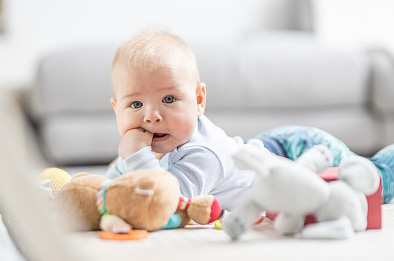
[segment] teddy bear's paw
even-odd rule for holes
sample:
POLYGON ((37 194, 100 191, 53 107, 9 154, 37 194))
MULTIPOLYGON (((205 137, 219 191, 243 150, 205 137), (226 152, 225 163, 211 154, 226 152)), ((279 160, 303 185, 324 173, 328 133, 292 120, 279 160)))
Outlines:
POLYGON ((366 158, 359 156, 352 156, 342 161, 339 167, 339 179, 347 183, 354 189, 367 195, 371 195, 377 190, 379 186, 380 178, 378 171, 374 164, 366 158))
POLYGON ((226 218, 223 219, 223 228, 226 233, 234 240, 236 240, 245 232, 246 228, 246 226, 242 220, 236 215, 229 214, 226 218))
POLYGON ((130 225, 126 224, 119 224, 117 225, 113 225, 110 229, 110 231, 117 234, 122 233, 126 233, 130 231, 131 229, 130 225))
POLYGON ((106 214, 104 215, 103 215, 100 221, 100 229, 104 231, 110 231, 114 233, 125 233, 131 230, 133 228, 121 218, 115 215, 106 214))
POLYGON ((333 156, 331 150, 326 146, 322 144, 320 144, 313 147, 300 156, 297 160, 297 162, 309 168, 313 171, 318 173, 322 171, 333 164, 333 156))

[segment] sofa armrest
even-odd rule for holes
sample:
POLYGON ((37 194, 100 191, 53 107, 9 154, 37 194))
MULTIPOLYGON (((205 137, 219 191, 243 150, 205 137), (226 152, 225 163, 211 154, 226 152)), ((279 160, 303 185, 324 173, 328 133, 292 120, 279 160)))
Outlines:
POLYGON ((379 49, 381 50, 373 50, 370 52, 371 62, 371 95, 373 107, 378 111, 384 113, 389 113, 394 111, 394 61, 392 55, 387 51, 379 49))

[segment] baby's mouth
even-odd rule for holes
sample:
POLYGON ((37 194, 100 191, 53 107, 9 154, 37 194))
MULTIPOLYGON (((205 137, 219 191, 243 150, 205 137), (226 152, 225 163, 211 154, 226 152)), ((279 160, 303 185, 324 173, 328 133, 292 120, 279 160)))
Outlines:
POLYGON ((165 140, 168 136, 168 134, 162 133, 154 133, 153 136, 153 140, 156 141, 160 141, 165 140))

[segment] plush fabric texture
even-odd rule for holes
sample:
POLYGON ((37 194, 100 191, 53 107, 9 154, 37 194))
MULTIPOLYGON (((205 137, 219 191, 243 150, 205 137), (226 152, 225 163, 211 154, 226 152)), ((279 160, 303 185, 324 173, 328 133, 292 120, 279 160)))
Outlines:
MULTIPOLYGON (((355 153, 351 151, 345 143, 332 135, 322 130, 313 127, 289 125, 269 130, 257 136, 258 139, 262 140, 268 150, 277 155, 286 157, 292 160, 296 160, 304 153, 311 148, 316 145, 322 144, 328 147, 333 155, 333 163, 331 166, 338 167, 343 160, 356 155, 355 153)), ((377 152, 377 153, 369 159, 377 168, 381 176, 383 184, 383 191, 384 203, 387 203, 394 198, 394 144, 386 147, 377 152)))
POLYGON ((97 209, 96 200, 97 193, 102 185, 107 180, 104 176, 88 175, 77 175, 61 189, 55 199, 56 212, 61 223, 65 225, 70 230, 77 230, 81 231, 92 230, 98 230, 100 222, 101 215, 97 209))
POLYGON ((296 160, 298 158, 305 152, 314 146, 319 144, 323 144, 329 148, 333 155, 333 161, 332 166, 338 166, 342 160, 354 154, 343 142, 330 134, 322 130, 316 128, 304 126, 287 125, 282 127, 271 129, 257 136, 257 138, 263 138, 267 137, 276 142, 283 150, 283 156, 292 160, 296 160))
POLYGON ((38 183, 49 179, 51 187, 52 195, 52 196, 56 196, 59 191, 65 184, 71 180, 71 176, 65 171, 61 169, 57 168, 48 168, 43 171, 36 180, 38 183))
POLYGON ((304 234, 305 237, 333 238, 351 237, 348 231, 364 231, 367 226, 367 201, 364 192, 373 193, 378 189, 380 179, 378 171, 371 161, 365 158, 357 156, 351 156, 343 160, 339 166, 340 180, 327 183, 316 174, 333 164, 333 156, 330 149, 324 145, 320 144, 311 148, 294 161, 272 154, 267 156, 259 149, 245 145, 234 157, 237 166, 243 169, 253 169, 256 173, 256 178, 254 186, 247 199, 233 212, 224 219, 224 229, 232 239, 236 239, 247 230, 262 211, 279 212, 278 216, 275 220, 275 228, 278 233, 284 235, 294 235, 303 231, 303 222, 308 214, 313 214, 319 223, 308 229, 308 233, 304 234), (343 218, 348 220, 344 222, 332 222, 343 218))
POLYGON ((382 178, 383 186, 383 191, 384 203, 388 203, 390 201, 394 198, 394 144, 384 148, 376 153, 370 160, 373 162, 380 172, 382 178))
POLYGON ((100 230, 111 231, 115 233, 124 233, 132 229, 139 229, 153 231, 160 229, 183 227, 190 223, 191 219, 200 224, 207 224, 219 218, 222 211, 220 204, 212 195, 201 195, 191 199, 180 197, 179 181, 169 172, 158 170, 143 169, 127 173, 113 180, 100 176, 82 173, 75 176, 61 188, 55 199, 56 210, 61 222, 71 230, 100 230))

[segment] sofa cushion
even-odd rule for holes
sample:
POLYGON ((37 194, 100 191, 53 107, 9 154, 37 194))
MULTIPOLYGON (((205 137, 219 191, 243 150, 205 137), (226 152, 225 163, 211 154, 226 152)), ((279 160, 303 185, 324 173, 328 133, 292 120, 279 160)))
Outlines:
POLYGON ((111 110, 110 97, 113 96, 111 87, 110 68, 116 49, 110 46, 83 47, 58 51, 43 58, 39 66, 37 77, 37 82, 32 91, 32 100, 31 104, 34 115, 40 118, 57 113, 70 113, 107 111, 111 110))
POLYGON ((229 136, 240 136, 245 139, 251 138, 262 132, 279 126, 288 125, 299 125, 315 127, 322 129, 333 135, 346 143, 351 150, 362 155, 369 155, 382 147, 381 140, 384 136, 384 132, 376 118, 372 117, 371 112, 362 106, 344 106, 346 107, 328 108, 323 107, 312 110, 307 108, 271 110, 264 109, 244 110, 235 109, 219 110, 211 108, 207 108, 206 115, 216 124, 224 129, 229 136))
MULTIPOLYGON (((368 93, 369 60, 365 53, 354 51, 347 51, 329 50, 317 44, 312 35, 288 32, 284 34, 276 33, 267 33, 245 38, 243 44, 231 43, 227 45, 239 45, 239 50, 227 57, 222 55, 215 58, 219 58, 227 71, 222 73, 230 78, 240 76, 238 81, 229 81, 223 86, 208 86, 208 105, 214 108, 287 108, 322 107, 344 105, 358 105, 366 102, 368 93)), ((232 47, 226 46, 218 54, 227 51, 232 47)), ((218 61, 212 61, 213 65, 208 67, 217 66, 218 61)), ((208 77, 217 77, 212 72, 208 77)), ((206 79, 208 83, 212 79, 206 79)))
POLYGON ((380 113, 393 115, 394 109, 394 60, 392 56, 388 51, 381 49, 377 49, 375 50, 371 50, 370 53, 371 61, 373 65, 372 72, 371 82, 373 87, 372 92, 372 101, 373 105, 380 113))

